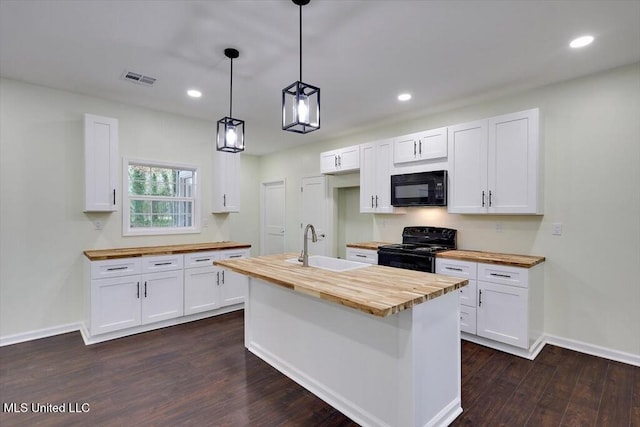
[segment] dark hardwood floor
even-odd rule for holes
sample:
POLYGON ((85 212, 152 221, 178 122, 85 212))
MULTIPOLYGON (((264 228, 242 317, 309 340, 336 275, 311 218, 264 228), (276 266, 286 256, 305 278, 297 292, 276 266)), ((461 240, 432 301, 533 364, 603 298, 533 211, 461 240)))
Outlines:
MULTIPOLYGON (((86 347, 79 333, 72 333, 0 348, 0 426, 179 426, 356 426, 352 421, 244 349, 242 311, 86 347), (31 413, 31 404, 54 405, 66 404, 64 413, 31 413), (27 413, 7 413, 12 402, 18 410, 26 403, 27 413)), ((452 425, 495 426, 640 426, 640 368, 594 357, 548 345, 533 362, 470 343, 463 342, 462 396, 464 412, 452 425)))

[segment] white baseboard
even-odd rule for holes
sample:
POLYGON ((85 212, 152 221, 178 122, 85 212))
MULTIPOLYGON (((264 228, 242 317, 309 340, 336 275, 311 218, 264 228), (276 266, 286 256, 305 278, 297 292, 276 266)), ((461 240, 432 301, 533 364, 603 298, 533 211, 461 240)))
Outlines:
POLYGON ((81 323, 71 323, 42 329, 0 337, 0 347, 16 344, 29 341, 77 331, 81 329, 81 323))
POLYGON ((547 334, 545 334, 545 343, 565 348, 587 354, 640 367, 640 355, 624 352, 603 347, 579 341, 547 334))

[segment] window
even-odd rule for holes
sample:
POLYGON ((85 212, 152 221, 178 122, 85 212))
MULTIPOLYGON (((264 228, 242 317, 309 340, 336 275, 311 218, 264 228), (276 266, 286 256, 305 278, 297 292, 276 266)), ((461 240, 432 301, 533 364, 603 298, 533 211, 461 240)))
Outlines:
POLYGON ((123 235, 142 235, 195 233, 200 232, 200 201, 198 183, 198 166, 179 164, 125 159, 123 163, 123 186, 124 201, 123 214, 123 235))

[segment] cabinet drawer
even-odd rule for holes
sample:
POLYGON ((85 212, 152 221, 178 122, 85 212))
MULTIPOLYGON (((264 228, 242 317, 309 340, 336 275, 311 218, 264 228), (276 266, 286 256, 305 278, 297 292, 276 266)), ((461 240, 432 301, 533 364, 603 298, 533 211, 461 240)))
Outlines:
POLYGON ((528 269, 517 267, 501 266, 503 265, 486 264, 478 263, 478 280, 494 283, 528 288, 528 269))
POLYGON ((183 268, 183 254, 177 254, 175 255, 158 256, 148 257, 142 257, 142 272, 144 273, 174 270, 183 268))
POLYGON ((476 323, 476 308, 460 305, 460 331, 472 334, 476 334, 477 330, 476 323))
POLYGON ((378 258, 377 251, 371 250, 350 248, 346 248, 346 256, 347 260, 354 261, 362 262, 377 265, 378 263, 378 258))
POLYGON ((477 271, 477 264, 474 262, 455 260, 436 258, 436 273, 446 275, 472 280, 476 279, 477 271))
POLYGON ((249 257, 250 255, 250 250, 248 249, 239 249, 237 250, 227 250, 219 251, 219 258, 220 260, 229 259, 242 258, 249 257))
POLYGON ((460 304, 472 307, 475 307, 477 303, 477 280, 469 280, 468 285, 460 288, 460 304))
POLYGON ((212 267, 215 260, 219 259, 219 251, 210 251, 208 252, 197 252, 189 253, 184 255, 184 268, 186 269, 200 267, 212 267))
POLYGON ((111 260, 95 261, 91 262, 91 278, 94 279, 117 277, 139 274, 141 271, 141 258, 122 258, 111 260))

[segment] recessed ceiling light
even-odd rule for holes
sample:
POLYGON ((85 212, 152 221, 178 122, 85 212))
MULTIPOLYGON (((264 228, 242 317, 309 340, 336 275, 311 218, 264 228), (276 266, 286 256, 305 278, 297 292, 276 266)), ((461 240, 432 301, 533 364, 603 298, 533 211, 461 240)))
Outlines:
POLYGON ((570 47, 573 48, 579 48, 584 47, 590 44, 594 41, 594 37, 589 35, 584 35, 586 36, 582 36, 575 39, 570 42, 570 47))
POLYGON ((195 98, 200 98, 202 95, 203 94, 199 91, 195 89, 191 89, 187 91, 188 96, 195 98))
POLYGON ((408 93, 403 93, 399 95, 398 96, 398 100, 401 101, 407 101, 411 99, 412 97, 412 95, 408 93))

